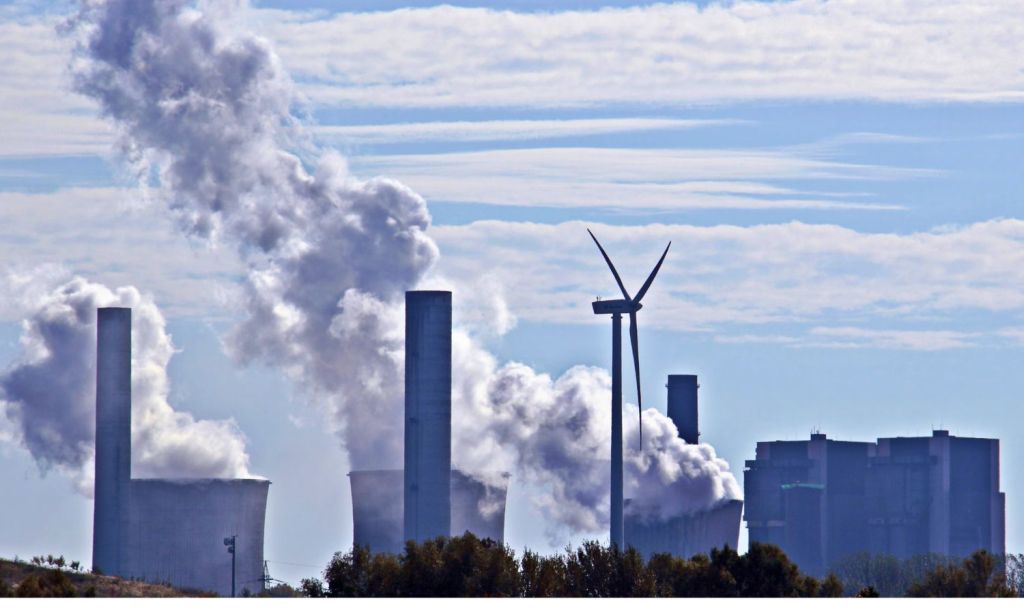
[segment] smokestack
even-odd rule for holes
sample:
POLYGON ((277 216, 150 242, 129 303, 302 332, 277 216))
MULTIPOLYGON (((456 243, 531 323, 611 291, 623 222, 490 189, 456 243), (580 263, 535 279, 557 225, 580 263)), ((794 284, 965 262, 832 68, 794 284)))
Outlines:
POLYGON ((121 528, 125 519, 130 481, 131 465, 131 308, 100 308, 97 315, 97 357, 95 471, 93 555, 93 568, 110 575, 120 575, 121 528))
POLYGON ((447 291, 411 291, 406 293, 404 500, 404 539, 418 542, 450 534, 451 514, 450 491, 451 469, 451 413, 452 295, 447 291))
POLYGON ((668 392, 667 406, 668 416, 676 426, 681 438, 689 444, 699 444, 698 407, 698 384, 696 375, 669 375, 667 384, 668 392))

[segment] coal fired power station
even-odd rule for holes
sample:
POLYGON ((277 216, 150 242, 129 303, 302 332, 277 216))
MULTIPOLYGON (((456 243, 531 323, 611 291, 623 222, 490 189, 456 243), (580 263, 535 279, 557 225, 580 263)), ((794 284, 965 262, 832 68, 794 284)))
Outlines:
POLYGON ((479 538, 503 542, 508 475, 501 476, 490 485, 452 467, 451 455, 452 317, 452 293, 445 291, 408 291, 406 297, 404 452, 401 470, 393 467, 354 470, 349 473, 352 500, 353 542, 374 552, 400 553, 406 541, 421 541, 471 532, 479 538))
POLYGON ((265 512, 270 481, 259 479, 131 479, 131 389, 132 311, 127 308, 100 308, 97 320, 96 440, 93 551, 93 569, 109 575, 213 592, 225 596, 246 591, 255 594, 263 588, 263 556, 265 512), (228 539, 233 540, 233 553, 226 548, 228 539))

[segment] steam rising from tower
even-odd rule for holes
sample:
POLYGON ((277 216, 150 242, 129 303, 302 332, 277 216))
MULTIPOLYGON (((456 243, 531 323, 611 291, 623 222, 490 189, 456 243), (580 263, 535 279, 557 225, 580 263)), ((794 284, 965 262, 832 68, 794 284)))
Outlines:
MULTIPOLYGON (((118 437, 118 450, 134 450, 133 470, 136 477, 249 477, 248 458, 243 435, 233 421, 199 420, 169 404, 168 364, 176 351, 163 317, 153 300, 132 287, 111 288, 76 277, 62 281, 59 277, 19 295, 26 308, 18 358, 0 376, 0 409, 12 426, 11 437, 29 451, 42 471, 54 469, 70 477, 79 493, 94 496, 94 468, 113 467, 123 476, 128 459, 124 456, 95 458, 98 425, 98 440, 113 443, 118 437), (130 308, 132 333, 126 332, 123 312, 104 310, 108 307, 130 308), (126 430, 124 407, 131 401, 135 410, 130 431, 126 430), (128 381, 123 369, 131 368, 130 390, 120 386, 128 381), (116 387, 103 373, 109 373, 122 380, 116 387), (97 352, 105 339, 113 350, 97 352), (133 349, 127 354, 123 347, 133 340, 133 349), (97 402, 102 415, 99 425, 96 420, 97 402), (123 446, 125 437, 131 437, 132 446, 123 446)), ((0 291, 11 282, 0 276, 0 291)))
MULTIPOLYGON (((159 174, 149 191, 189 236, 234 248, 246 268, 240 304, 245 314, 224 344, 240 363, 260 362, 280 368, 298 388, 325 408, 355 470, 393 468, 403 448, 404 373, 402 300, 406 291, 426 285, 440 254, 427 232, 431 218, 423 199, 403 185, 389 179, 358 180, 349 174, 344 160, 336 152, 316 150, 290 109, 298 98, 269 42, 243 30, 234 10, 245 3, 211 0, 198 5, 180 0, 98 0, 84 3, 73 29, 80 41, 72 67, 77 90, 94 99, 118 130, 120 148, 142 183, 159 174)), ((506 472, 541 488, 534 502, 548 519, 570 531, 596 531, 607 525, 610 380, 606 371, 578 366, 555 378, 518 363, 501 364, 462 328, 452 333, 452 465, 491 487, 501 487, 506 472)), ((648 446, 648 434, 672 428, 669 419, 649 410, 643 414, 644 447, 632 446, 626 461, 626 484, 648 494, 685 479, 695 489, 688 505, 707 505, 739 486, 710 448, 648 446)), ((479 288, 458 288, 461 297, 480 293, 479 288)))

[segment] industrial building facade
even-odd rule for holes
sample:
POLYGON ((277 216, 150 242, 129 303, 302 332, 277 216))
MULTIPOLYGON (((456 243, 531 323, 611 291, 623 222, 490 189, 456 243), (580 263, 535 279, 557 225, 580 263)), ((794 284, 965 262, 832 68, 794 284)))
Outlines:
POLYGON ((829 440, 824 434, 813 434, 808 441, 758 442, 755 460, 747 460, 744 475, 745 514, 751 542, 778 544, 805 572, 822 575, 845 557, 862 552, 892 555, 901 558, 930 553, 963 557, 981 548, 997 554, 1005 551, 1005 495, 999 491, 999 440, 949 436, 948 431, 937 430, 929 437, 880 438, 874 443, 829 440))
POLYGON ((258 593, 263 587, 264 523, 270 481, 259 479, 183 479, 179 480, 131 479, 131 310, 126 308, 104 308, 97 311, 97 386, 93 569, 106 574, 228 595, 243 592, 258 593), (234 561, 225 547, 225 537, 235 539, 234 561))

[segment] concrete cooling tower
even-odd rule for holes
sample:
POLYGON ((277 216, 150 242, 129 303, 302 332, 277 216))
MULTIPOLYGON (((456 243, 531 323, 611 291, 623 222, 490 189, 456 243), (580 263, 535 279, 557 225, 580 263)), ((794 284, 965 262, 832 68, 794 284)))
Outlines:
POLYGON ((122 560, 126 576, 169 583, 174 586, 196 588, 231 595, 231 557, 223 542, 226 537, 236 536, 236 595, 246 590, 255 595, 262 590, 265 511, 269 486, 266 480, 240 479, 155 480, 132 480, 122 560))
MULTIPOLYGON (((650 518, 631 513, 627 500, 624 521, 624 539, 626 544, 635 548, 646 558, 656 553, 667 553, 684 558, 727 545, 733 549, 737 549, 743 506, 743 500, 727 500, 708 510, 685 514, 680 513, 666 518, 650 518)), ((695 444, 699 442, 698 383, 696 375, 668 375, 667 390, 668 416, 675 424, 681 438, 688 443, 695 444)))
POLYGON ((712 509, 665 519, 648 519, 629 514, 628 501, 625 513, 624 534, 626 543, 636 549, 645 559, 656 553, 668 553, 681 558, 689 558, 698 553, 708 553, 714 548, 721 548, 726 545, 733 549, 737 549, 743 505, 742 500, 730 500, 712 509))
MULTIPOLYGON (((404 478, 402 470, 366 470, 349 472, 353 507, 353 543, 368 547, 371 551, 398 554, 404 550, 404 515, 403 494, 404 478)), ((451 523, 449 529, 450 535, 457 536, 469 531, 481 539, 488 538, 502 544, 504 536, 504 523, 508 476, 503 476, 503 485, 492 487, 454 469, 450 475, 450 495, 451 523)))
POLYGON ((235 583, 237 595, 246 589, 253 594, 263 589, 263 550, 265 511, 270 481, 257 479, 161 480, 131 480, 131 309, 121 308, 98 309, 96 447, 93 553, 93 568, 106 574, 231 595, 232 585, 232 559, 224 544, 224 538, 235 536, 235 583))
POLYGON ((351 492, 353 525, 353 543, 367 547, 373 552, 400 553, 403 549, 403 522, 404 508, 403 504, 404 472, 400 470, 366 470, 349 472, 351 492))

